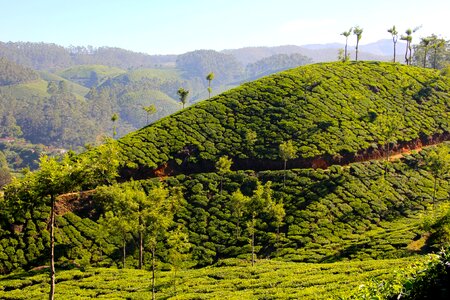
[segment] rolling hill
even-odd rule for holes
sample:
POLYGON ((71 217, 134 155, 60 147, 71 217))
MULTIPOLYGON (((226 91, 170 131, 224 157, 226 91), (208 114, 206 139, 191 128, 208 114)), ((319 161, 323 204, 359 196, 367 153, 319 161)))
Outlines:
MULTIPOLYGON (((353 260, 363 261, 359 268, 380 268, 375 276, 388 272, 382 259, 392 259, 392 265, 414 260, 425 260, 423 255, 446 245, 450 187, 447 173, 436 175, 429 163, 441 152, 448 158, 450 124, 449 77, 439 71, 382 62, 352 62, 308 65, 258 79, 177 112, 100 148, 95 148, 79 156, 70 156, 63 162, 70 170, 59 180, 49 168, 26 175, 24 180, 6 189, 0 205, 5 208, 0 214, 0 273, 7 273, 20 268, 28 269, 46 264, 49 245, 48 223, 50 210, 46 189, 40 183, 48 178, 53 189, 53 182, 74 183, 68 194, 60 195, 56 207, 56 258, 59 267, 138 266, 140 214, 144 199, 164 199, 173 210, 172 223, 155 241, 148 239, 145 246, 144 265, 150 269, 153 257, 160 262, 160 269, 198 267, 184 273, 182 297, 190 299, 188 278, 196 277, 198 272, 223 284, 213 295, 249 295, 261 285, 267 289, 280 284, 269 280, 257 269, 264 259, 285 261, 270 271, 269 277, 275 278, 278 270, 295 263, 312 263, 323 271, 305 277, 305 281, 318 288, 321 282, 326 283, 322 291, 333 289, 328 269, 355 266, 353 260), (248 278, 256 284, 232 289, 224 279, 233 281, 235 269, 226 269, 227 259, 239 259, 250 268, 254 252, 258 259, 248 278), (118 182, 99 187, 100 178, 117 161, 120 165, 118 182), (290 140, 295 145, 297 157, 284 162, 280 157, 279 145, 290 140), (225 155, 232 161, 231 171, 223 171, 215 165, 225 155), (122 213, 135 219, 124 225, 116 222, 122 213), (389 160, 393 153, 411 152, 400 159, 389 160), (211 273, 207 266, 212 266, 221 274, 211 273), (167 188, 166 198, 156 193, 167 188)), ((39 274, 28 281, 18 282, 12 277, 2 277, 8 290, 1 296, 14 298, 18 288, 25 286, 32 296, 43 293, 32 284, 41 280, 39 274)), ((156 293, 167 298, 168 284, 163 278, 156 293)), ((97 280, 108 277, 107 271, 99 270, 97 280)), ((105 297, 117 295, 115 290, 105 290, 105 297)), ((284 288, 300 287, 295 280, 284 288)), ((121 289, 118 297, 133 296, 121 289)), ((150 274, 145 272, 138 276, 148 281, 150 274)), ((355 287, 354 279, 342 279, 355 287)), ((97 283, 86 283, 97 291, 97 283)), ((86 296, 84 284, 79 295, 86 296)), ((202 292, 213 288, 207 283, 202 292)), ((71 272, 62 275, 71 280, 71 272)), ((90 278, 93 274, 81 272, 90 278)), ((317 298, 328 296, 320 293, 317 298)))
POLYGON ((298 158, 290 162, 291 167, 327 166, 333 164, 383 156, 388 142, 390 151, 397 151, 402 148, 411 148, 447 139, 450 129, 448 92, 449 84, 448 78, 437 71, 387 63, 371 62, 315 64, 280 73, 246 84, 163 119, 151 126, 127 135, 119 141, 123 160, 151 170, 168 165, 167 172, 186 170, 213 170, 215 162, 223 155, 227 155, 233 159, 235 168, 282 169, 282 162, 279 158, 278 147, 283 142, 291 139, 298 150, 298 158), (249 133, 257 137, 253 139, 248 138, 249 133))

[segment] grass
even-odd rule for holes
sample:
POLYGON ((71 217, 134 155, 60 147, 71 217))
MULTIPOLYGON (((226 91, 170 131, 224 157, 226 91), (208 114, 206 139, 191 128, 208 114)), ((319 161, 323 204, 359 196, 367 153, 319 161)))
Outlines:
MULTIPOLYGON (((216 265, 200 269, 185 270, 177 272, 177 284, 175 293, 173 285, 173 273, 169 271, 157 271, 157 299, 326 299, 335 298, 356 288, 362 283, 373 278, 387 279, 395 276, 395 270, 413 265, 417 262, 422 261, 425 257, 416 256, 411 258, 384 260, 354 261, 321 264, 299 263, 264 260, 257 261, 255 266, 251 267, 249 262, 242 260, 232 259, 221 261, 216 265)), ((57 272, 56 298, 63 299, 85 299, 96 298, 119 299, 151 299, 151 272, 145 270, 101 268, 92 268, 84 271, 76 269, 57 272)), ((26 272, 0 277, 0 299, 43 299, 48 292, 48 275, 46 271, 26 272)))

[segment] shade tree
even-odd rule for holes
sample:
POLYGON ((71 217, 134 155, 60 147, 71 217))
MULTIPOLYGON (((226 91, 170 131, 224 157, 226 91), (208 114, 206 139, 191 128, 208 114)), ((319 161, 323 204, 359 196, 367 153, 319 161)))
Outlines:
POLYGON ((358 61, 358 55, 359 47, 359 43, 362 37, 363 29, 358 26, 355 26, 353 29, 353 33, 356 37, 355 57, 355 60, 358 61))
POLYGON ((388 29, 387 32, 391 34, 393 43, 393 61, 395 64, 396 60, 396 46, 398 39, 398 32, 395 25, 393 25, 393 27, 388 29))

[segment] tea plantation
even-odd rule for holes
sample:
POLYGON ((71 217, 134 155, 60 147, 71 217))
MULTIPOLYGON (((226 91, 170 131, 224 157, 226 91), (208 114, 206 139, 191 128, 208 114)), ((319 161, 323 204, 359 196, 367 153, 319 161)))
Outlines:
POLYGON ((40 299, 47 293, 52 204, 55 200, 55 258, 57 269, 57 296, 64 298, 88 298, 147 299, 152 297, 152 270, 156 270, 155 291, 158 299, 323 299, 339 297, 354 299, 388 298, 413 289, 427 290, 435 286, 445 287, 447 257, 443 254, 428 261, 428 255, 448 246, 450 239, 449 190, 450 153, 448 142, 450 130, 450 78, 438 71, 388 63, 360 62, 317 64, 294 69, 260 79, 192 106, 133 133, 80 155, 68 154, 59 162, 45 158, 41 160, 41 168, 6 187, 0 201, 0 275, 0 299, 40 299), (295 155, 282 156, 280 144, 291 140, 295 155), (407 152, 401 159, 390 159, 392 153, 407 152))

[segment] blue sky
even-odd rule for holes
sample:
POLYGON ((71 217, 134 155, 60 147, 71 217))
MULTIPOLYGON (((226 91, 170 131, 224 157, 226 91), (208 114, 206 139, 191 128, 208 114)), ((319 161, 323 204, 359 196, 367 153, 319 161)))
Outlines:
MULTIPOLYGON (((450 0, 379 0, 375 1, 331 0, 186 0, 6 0, 0 0, 0 41, 23 41, 55 43, 64 46, 74 45, 111 46, 152 54, 178 54, 199 49, 210 49, 219 50, 252 46, 298 45, 318 43, 344 42, 344 38, 338 34, 352 26, 358 25, 364 29, 361 43, 364 44, 390 37, 386 30, 395 24, 401 33, 409 27, 423 26, 416 34, 416 42, 421 37, 434 33, 439 34, 445 38, 450 39, 450 0)), ((348 44, 355 44, 351 37, 348 44)))

